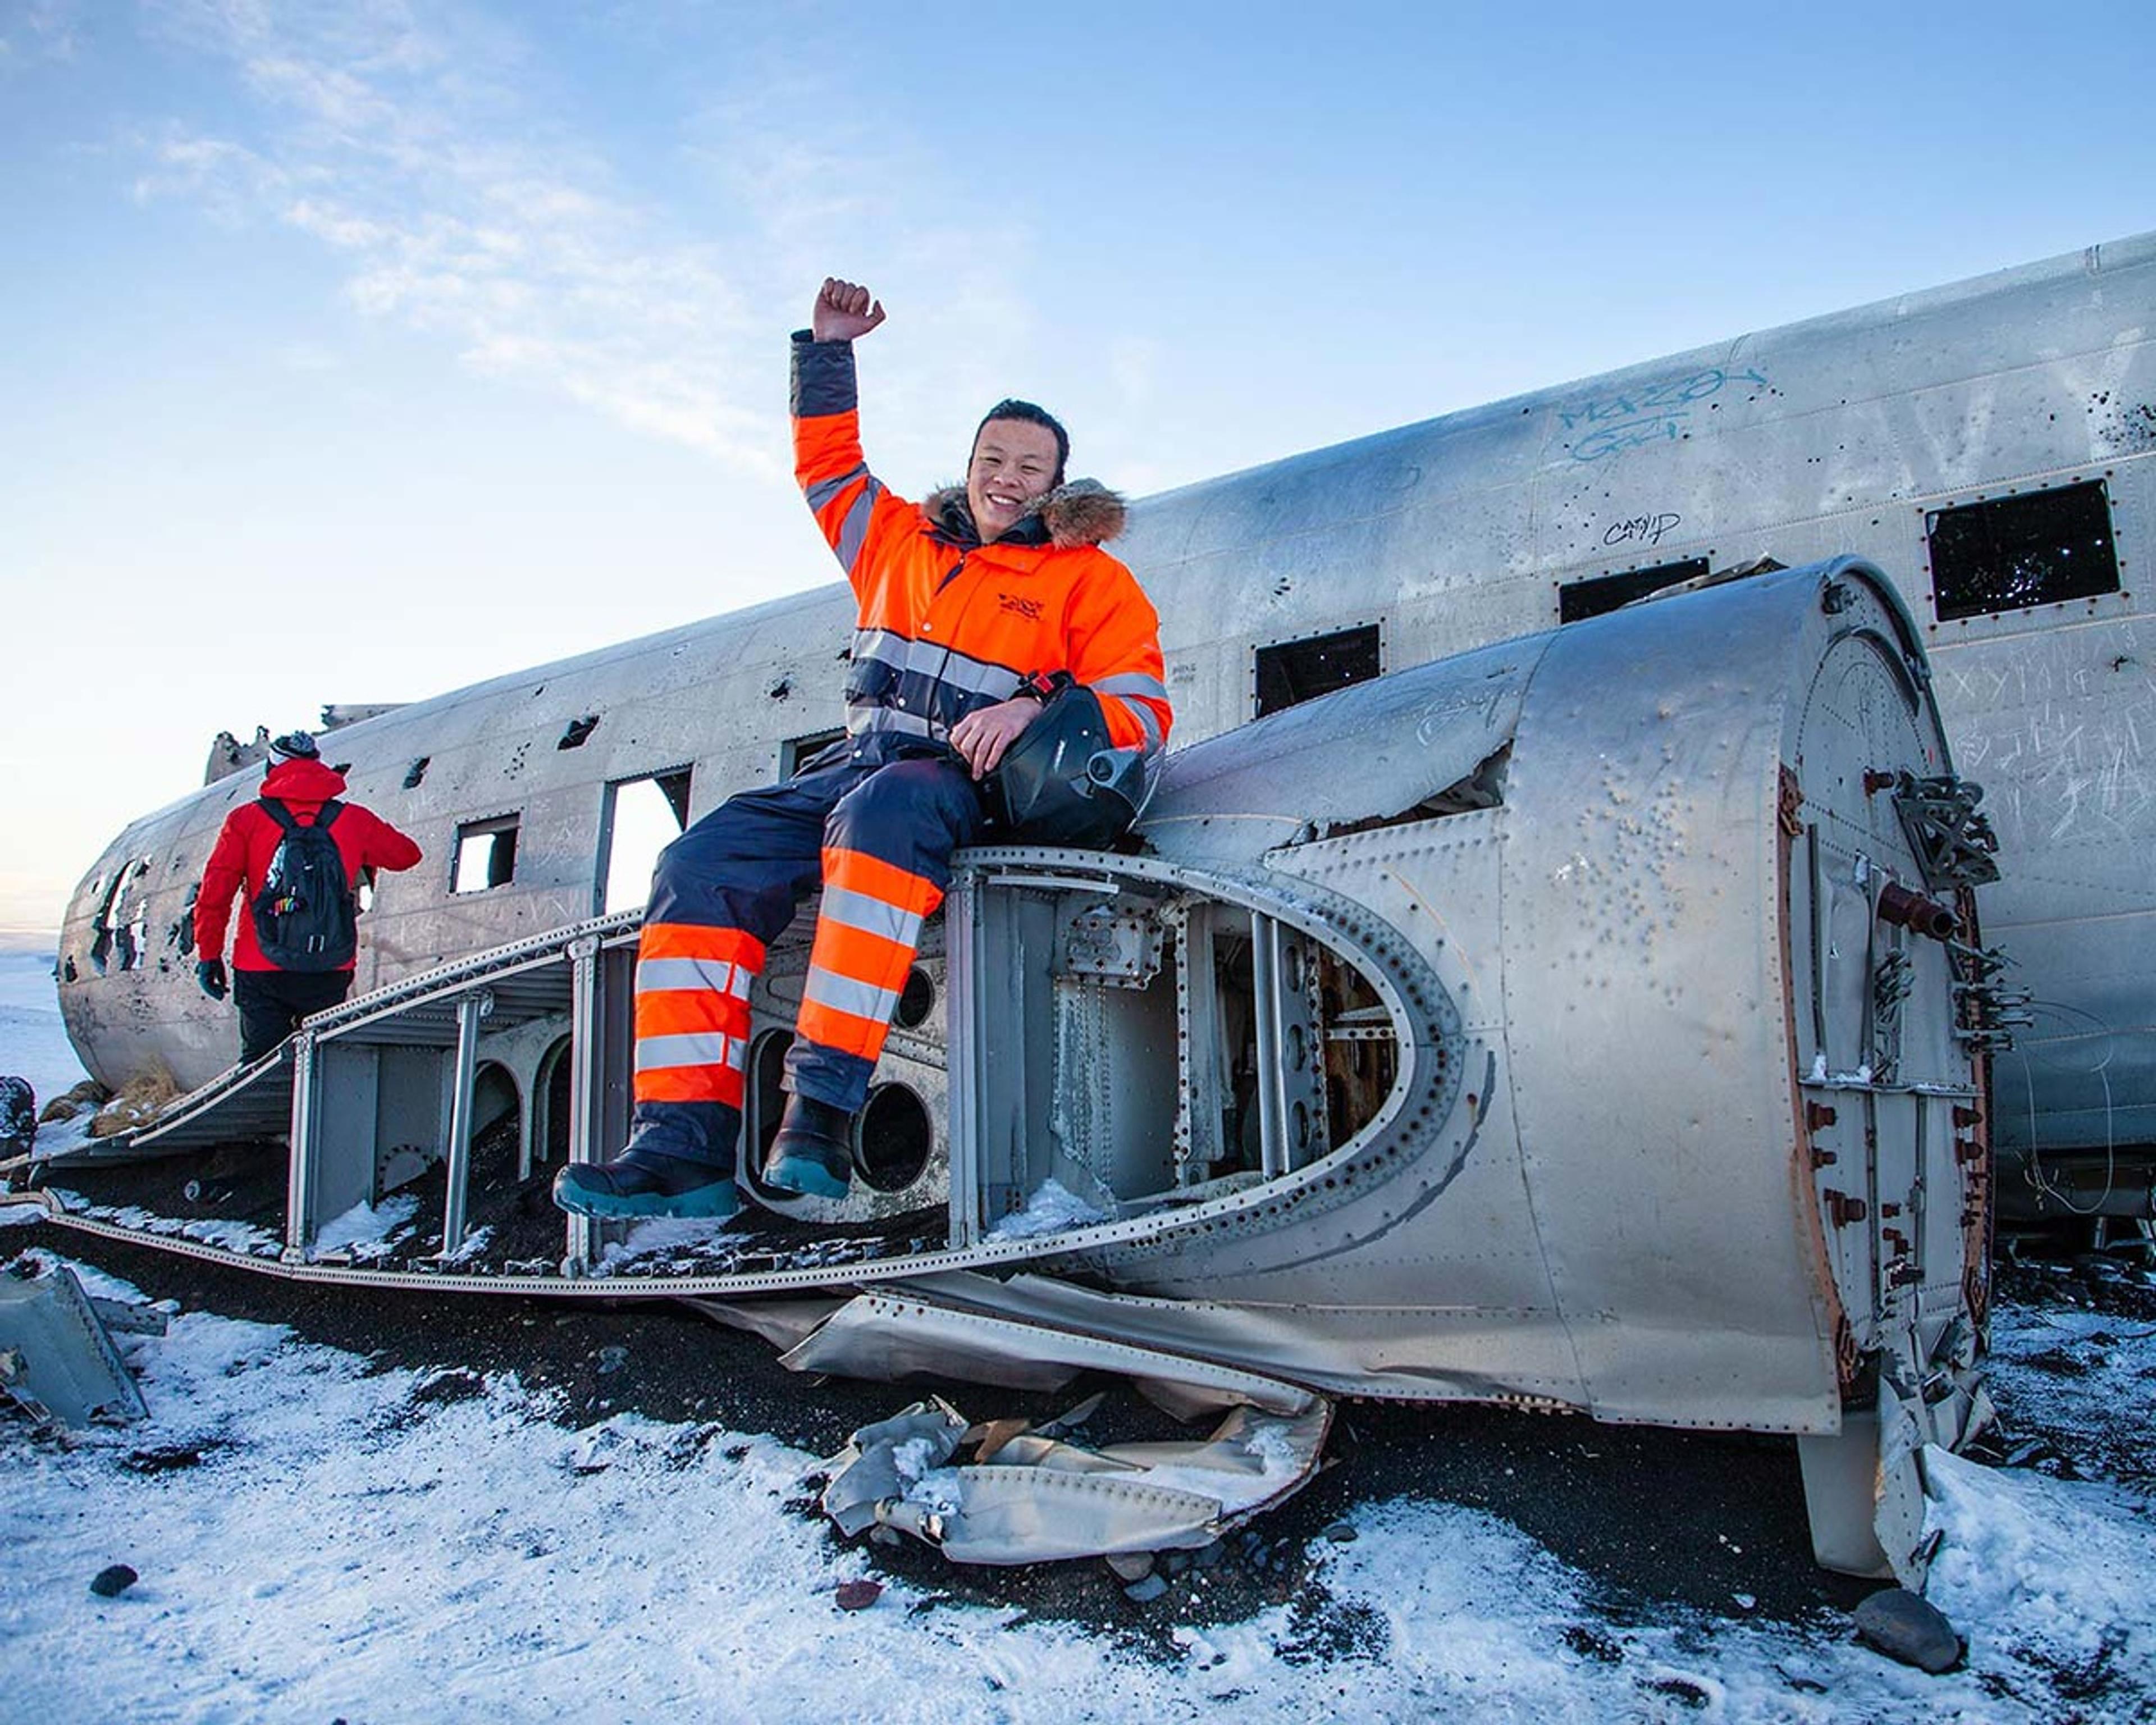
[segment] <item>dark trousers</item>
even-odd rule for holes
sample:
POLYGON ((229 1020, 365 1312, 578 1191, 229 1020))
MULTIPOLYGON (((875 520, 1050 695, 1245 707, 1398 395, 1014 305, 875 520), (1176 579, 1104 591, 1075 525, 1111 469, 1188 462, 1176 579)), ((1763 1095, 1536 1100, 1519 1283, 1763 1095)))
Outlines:
POLYGON ((317 973, 237 970, 233 973, 233 997, 241 1022, 241 1064, 249 1064, 275 1048, 290 1034, 303 1018, 343 1002, 350 990, 353 972, 347 970, 317 973))
POLYGON ((796 1035, 786 1060, 786 1088, 850 1113, 861 1107, 894 1003, 911 962, 918 923, 943 896, 953 851, 973 839, 984 819, 979 796, 964 768, 948 752, 891 757, 868 747, 779 784, 738 793, 693 825, 660 854, 647 908, 639 972, 636 1142, 686 1158, 728 1161, 739 1126, 747 1041, 747 977, 762 970, 763 948, 789 925, 798 904, 821 885, 826 888, 796 1035), (723 977, 739 998, 684 1001, 699 986, 716 988, 723 977), (684 973, 681 954, 698 952, 701 972, 684 973), (839 891, 826 871, 841 870, 839 891))

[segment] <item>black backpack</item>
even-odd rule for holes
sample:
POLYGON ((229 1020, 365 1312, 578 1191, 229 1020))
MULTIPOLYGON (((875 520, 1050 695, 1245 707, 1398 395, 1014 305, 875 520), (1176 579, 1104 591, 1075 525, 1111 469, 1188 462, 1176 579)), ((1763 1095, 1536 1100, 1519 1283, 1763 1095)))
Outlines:
POLYGON ((259 802, 284 830, 261 888, 250 906, 257 942, 264 957, 280 970, 305 973, 332 972, 352 963, 357 952, 357 907, 341 854, 330 829, 346 805, 333 798, 323 803, 313 825, 300 824, 279 799, 263 796, 259 802))

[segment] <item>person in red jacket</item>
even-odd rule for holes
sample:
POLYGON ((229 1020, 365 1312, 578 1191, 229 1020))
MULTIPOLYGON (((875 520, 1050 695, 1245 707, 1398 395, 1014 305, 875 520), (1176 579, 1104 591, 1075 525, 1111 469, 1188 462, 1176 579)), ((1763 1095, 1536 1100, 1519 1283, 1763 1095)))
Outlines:
POLYGON ((733 1214, 752 982, 802 899, 823 887, 803 999, 786 1064, 787 1103, 763 1173, 778 1191, 839 1197, 850 1188, 853 1129, 926 919, 942 900, 953 852, 983 829, 982 782, 1042 713, 1051 690, 1075 682, 1097 700, 1111 749, 1141 773, 1164 748, 1171 721, 1156 613, 1127 567, 1100 547, 1122 526, 1122 501, 1092 480, 1064 481, 1070 441, 1060 423, 1031 403, 1004 400, 978 427, 964 483, 913 504, 891 492, 866 467, 860 440, 853 342, 885 321, 866 288, 832 278, 818 294, 811 327, 793 337, 793 407, 797 478, 858 599, 846 696, 848 734, 782 783, 734 796, 661 853, 640 938, 635 998, 634 1116, 630 1143, 612 1161, 565 1167, 553 1189, 562 1208, 590 1216, 733 1214))
MULTIPOLYGON (((342 1002, 351 988, 354 960, 348 955, 330 969, 282 968, 263 952, 253 910, 285 832, 270 803, 302 826, 312 826, 346 788, 344 776, 321 761, 316 739, 303 731, 275 738, 258 799, 236 807, 228 814, 207 864, 194 907, 198 984, 213 1000, 226 996, 225 939, 234 899, 243 896, 233 952, 231 990, 241 1024, 241 1064, 251 1062, 278 1046, 305 1017, 342 1002)), ((421 860, 421 848, 406 834, 362 805, 340 803, 328 829, 343 862, 346 891, 356 889, 363 870, 407 870, 421 860)))

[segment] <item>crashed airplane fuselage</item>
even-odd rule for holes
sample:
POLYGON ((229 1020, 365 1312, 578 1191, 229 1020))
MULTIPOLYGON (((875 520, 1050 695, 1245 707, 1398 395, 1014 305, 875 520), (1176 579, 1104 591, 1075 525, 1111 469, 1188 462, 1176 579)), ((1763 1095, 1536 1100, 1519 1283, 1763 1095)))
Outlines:
MULTIPOLYGON (((745 1311, 807 1369, 1034 1383, 1056 1340, 1087 1339, 1071 1359, 1402 1399, 1502 1400, 1629 1421, 1796 1434, 1803 1440, 1821 1558, 1853 1568, 1913 1564, 1912 1448, 1960 1438, 1979 1409, 1970 1371, 1984 1303, 1989 1183, 1981 1068, 1993 960, 1976 942, 1970 886, 1991 872, 1971 793, 1953 778, 1918 633, 1891 586, 1870 566, 1847 560, 1731 581, 1348 687, 1177 753, 1129 854, 1010 847, 968 852, 860 1117, 856 1189, 845 1200, 783 1199, 743 1175, 758 1213, 819 1232, 804 1250, 737 1231, 639 1260, 636 1239, 572 1221, 564 1283, 604 1261, 610 1293, 660 1288, 745 1311)), ((613 918, 505 947, 491 970, 448 965, 310 1021, 290 1072, 273 1056, 223 1099, 284 1076, 293 1101, 285 1265, 307 1265, 322 1220, 412 1173, 411 1139, 446 1136, 458 1273, 544 1291, 547 1281, 465 1254, 462 1181, 477 1070, 491 1065, 526 1100, 526 1160, 545 1158, 541 1101, 567 1064, 570 1154, 603 1155, 625 1122, 627 968, 634 919, 613 918)), ((749 1138, 767 1136, 806 957, 798 922, 752 993, 749 1138)))
MULTIPOLYGON (((1136 504, 1122 552, 1160 608, 1180 743, 1211 737, 1315 691, 1550 627, 1669 583, 1768 557, 1792 567, 1844 552, 1866 557, 1895 581, 1936 668, 1938 703, 1959 762, 1986 788, 2004 876, 1979 892, 1988 932, 2015 958, 2028 1024, 1997 1064, 2002 1201, 2023 1214, 2147 1214, 2156 1128, 2156 807, 2146 755, 2156 704, 2129 547, 2156 516, 2156 236, 2146 236, 1713 346, 1205 482, 1136 504)), ((421 839, 429 864, 382 882, 369 918, 358 986, 387 984, 465 954, 639 901, 651 851, 626 841, 640 801, 671 828, 788 766, 835 726, 851 597, 839 586, 422 701, 336 731, 331 758, 353 762, 352 793, 421 839)), ((240 773, 129 825, 84 877, 62 932, 60 1001, 84 1061, 110 1085, 162 1070, 187 1088, 222 1069, 231 1045, 229 1014, 193 994, 187 973, 188 899, 223 813, 249 788, 240 773)))

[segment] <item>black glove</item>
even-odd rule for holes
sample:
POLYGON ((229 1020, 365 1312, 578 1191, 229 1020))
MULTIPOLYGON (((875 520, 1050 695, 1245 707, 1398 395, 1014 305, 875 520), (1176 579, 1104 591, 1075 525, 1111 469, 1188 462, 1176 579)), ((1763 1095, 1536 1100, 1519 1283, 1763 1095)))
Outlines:
POLYGON ((221 957, 198 961, 196 970, 198 985, 205 994, 214 1000, 221 1001, 227 997, 228 983, 225 964, 221 957))

